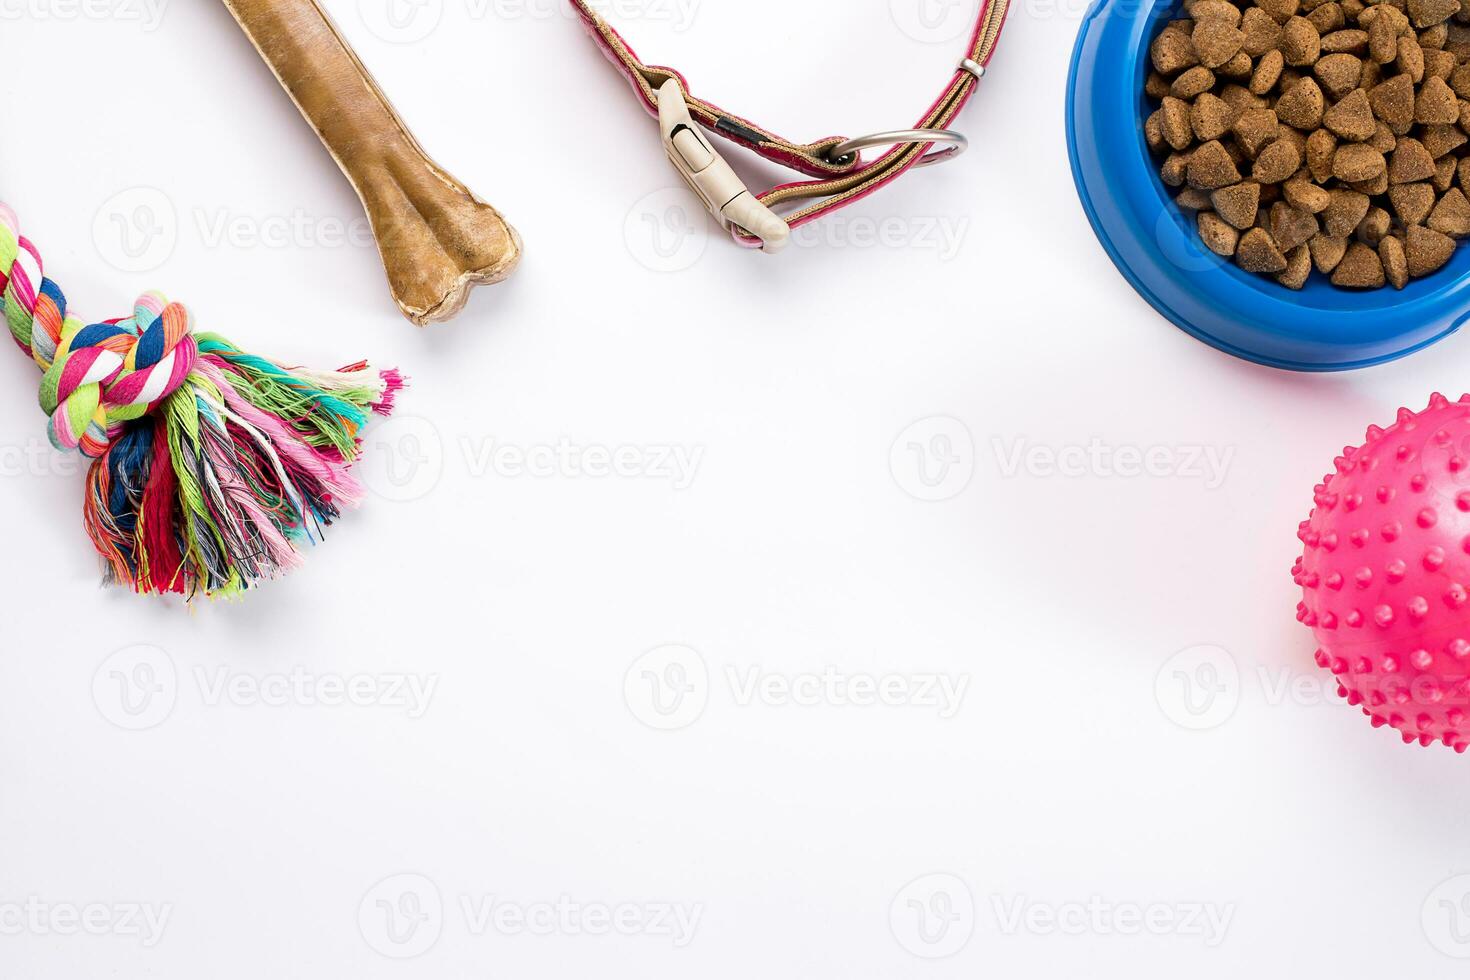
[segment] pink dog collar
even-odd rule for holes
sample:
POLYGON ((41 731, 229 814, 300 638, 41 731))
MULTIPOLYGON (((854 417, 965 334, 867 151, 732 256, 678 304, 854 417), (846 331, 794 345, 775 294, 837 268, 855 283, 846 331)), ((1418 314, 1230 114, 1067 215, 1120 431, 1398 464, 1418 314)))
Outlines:
POLYGON ((965 137, 946 129, 960 113, 983 76, 1001 32, 1010 0, 983 0, 967 52, 943 92, 911 130, 877 134, 852 140, 834 135, 809 143, 794 143, 692 94, 684 77, 672 68, 644 64, 623 38, 584 0, 570 0, 596 43, 628 81, 645 108, 660 121, 663 139, 671 161, 710 211, 742 246, 774 252, 784 246, 791 230, 863 198, 915 167, 950 159, 965 149, 965 137), (797 171, 812 179, 783 184, 757 195, 746 189, 701 131, 709 130, 772 161, 797 171), (891 149, 869 162, 862 159, 862 148, 888 144, 891 149), (778 215, 772 209, 789 200, 810 202, 793 211, 778 215), (950 148, 931 152, 936 143, 950 143, 950 148))

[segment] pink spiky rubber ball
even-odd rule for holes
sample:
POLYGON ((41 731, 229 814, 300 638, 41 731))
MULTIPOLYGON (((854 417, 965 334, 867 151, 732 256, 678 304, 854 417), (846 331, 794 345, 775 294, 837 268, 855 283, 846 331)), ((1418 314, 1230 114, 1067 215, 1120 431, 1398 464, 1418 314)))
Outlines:
POLYGON ((1336 675, 1340 694, 1367 714, 1375 727, 1393 726, 1407 743, 1442 743, 1462 753, 1470 746, 1470 524, 1470 394, 1453 403, 1436 392, 1423 412, 1401 409, 1389 428, 1369 427, 1363 447, 1344 449, 1332 472, 1314 490, 1314 510, 1297 532, 1305 548, 1292 573, 1303 592, 1297 616, 1316 635, 1318 664, 1336 675))

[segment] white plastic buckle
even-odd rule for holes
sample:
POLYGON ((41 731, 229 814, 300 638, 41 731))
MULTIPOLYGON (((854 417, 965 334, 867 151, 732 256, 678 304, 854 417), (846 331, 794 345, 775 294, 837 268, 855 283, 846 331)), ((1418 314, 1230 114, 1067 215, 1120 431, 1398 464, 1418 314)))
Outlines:
POLYGON ((762 240, 762 251, 774 254, 790 243, 790 225, 755 197, 726 161, 715 149, 690 114, 679 82, 671 77, 658 91, 659 122, 662 139, 670 161, 713 216, 726 229, 743 231, 762 240))

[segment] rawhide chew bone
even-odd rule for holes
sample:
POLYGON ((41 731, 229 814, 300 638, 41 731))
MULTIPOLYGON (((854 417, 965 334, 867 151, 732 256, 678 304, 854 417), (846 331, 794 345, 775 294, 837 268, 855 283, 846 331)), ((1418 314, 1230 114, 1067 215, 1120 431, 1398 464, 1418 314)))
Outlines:
POLYGON ((473 286, 500 282, 512 272, 521 255, 521 239, 495 208, 479 200, 464 185, 429 159, 363 65, 315 0, 225 0, 226 4, 358 192, 369 218, 395 300, 407 318, 419 325, 450 319, 461 311, 473 286))
POLYGON ((155 292, 140 297, 128 318, 89 323, 72 313, 60 288, 46 276, 38 249, 20 234, 15 213, 0 203, 0 288, 6 324, 17 345, 43 372, 38 400, 50 418, 49 437, 58 450, 79 450, 93 460, 86 477, 85 522, 97 550, 107 561, 110 580, 143 593, 233 595, 300 563, 297 547, 316 540, 342 509, 360 499, 361 490, 348 471, 359 452, 358 433, 372 411, 387 415, 402 381, 396 371, 377 371, 361 363, 331 373, 289 367, 243 352, 215 334, 195 333, 191 313, 155 292))

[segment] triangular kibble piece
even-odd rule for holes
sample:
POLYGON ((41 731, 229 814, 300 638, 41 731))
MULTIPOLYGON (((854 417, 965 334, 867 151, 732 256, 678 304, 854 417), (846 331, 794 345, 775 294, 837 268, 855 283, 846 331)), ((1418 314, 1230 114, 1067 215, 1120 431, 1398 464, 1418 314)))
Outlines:
POLYGON ((1429 228, 1454 238, 1459 238, 1470 235, 1470 202, 1458 188, 1451 188, 1441 197, 1432 210, 1426 223, 1429 228))
POLYGON ((1312 264, 1308 247, 1304 244, 1296 247, 1286 254, 1287 269, 1277 276, 1277 281, 1288 288, 1295 290, 1302 289, 1310 275, 1312 264))
POLYGON ((1370 103, 1375 115, 1386 124, 1399 137, 1408 133, 1414 121, 1415 95, 1412 81, 1401 73, 1373 87, 1369 94, 1370 103))
POLYGON ((1366 92, 1358 87, 1326 111, 1323 117, 1323 125, 1343 139, 1354 141, 1366 141, 1374 135, 1376 128, 1376 122, 1372 112, 1366 92))
POLYGON ((1394 211, 1402 225, 1407 226, 1421 224, 1426 220, 1435 202, 1435 195, 1432 187, 1425 182, 1398 184, 1391 186, 1388 193, 1394 211))
POLYGON ((1446 20, 1458 12, 1460 8, 1458 0, 1408 0, 1407 6, 1409 14, 1415 27, 1421 29, 1431 27, 1446 20))
POLYGON ((1420 141, 1406 137, 1398 141, 1391 155, 1388 175, 1391 184, 1398 184, 1422 181, 1434 176, 1436 169, 1434 159, 1420 141))
POLYGON ((1371 247, 1361 242, 1353 242, 1349 246, 1345 255, 1337 265, 1331 277, 1331 282, 1335 285, 1347 288, 1377 288, 1383 286, 1386 280, 1382 263, 1376 251, 1371 247))
POLYGON ((1221 218, 1236 228, 1242 230, 1252 227, 1255 223, 1259 207, 1261 186, 1257 183, 1246 181, 1212 191, 1210 197, 1214 208, 1221 218))
POLYGON ((1448 262, 1455 249, 1455 242, 1444 234, 1422 226, 1411 226, 1406 230, 1405 241, 1406 254, 1410 275, 1416 277, 1421 277, 1436 271, 1448 262))
POLYGON ((1305 245, 1319 230, 1317 218, 1312 214, 1298 209, 1283 201, 1278 201, 1272 205, 1270 213, 1270 233, 1278 248, 1287 252, 1301 245, 1305 245))
POLYGON ((1442 77, 1426 78, 1415 99, 1415 121, 1421 124, 1448 123, 1456 123, 1459 116, 1458 101, 1453 91, 1442 77))
POLYGON ((1359 192, 1339 188, 1331 191, 1332 201, 1322 215, 1326 231, 1331 235, 1337 237, 1346 237, 1352 235, 1366 214, 1370 204, 1368 196, 1359 192))
POLYGON ((1255 157, 1269 143, 1278 137, 1280 129, 1277 115, 1272 109, 1252 108, 1240 113, 1234 120, 1231 127, 1237 142, 1249 157, 1255 157))
POLYGON ((1211 190, 1230 185, 1240 181, 1240 175, 1233 160, 1220 142, 1216 140, 1204 144, 1194 150, 1190 155, 1187 167, 1187 179, 1190 185, 1203 190, 1211 190))
POLYGON ((1252 178, 1261 183, 1272 184, 1279 183, 1288 179, 1295 174, 1302 164, 1302 154, 1293 140, 1280 138, 1264 148, 1258 156, 1252 169, 1252 178))
POLYGON ((1420 140, 1433 158, 1437 159, 1453 151, 1467 142, 1467 137, 1457 125, 1449 124, 1432 124, 1424 127, 1420 140))
POLYGON ((1285 257, 1267 232, 1259 227, 1255 227, 1246 232, 1241 238, 1236 250, 1236 259, 1241 268, 1251 272, 1261 272, 1278 273, 1286 270, 1287 264, 1285 257))
POLYGON ((1361 84, 1363 67, 1361 59, 1353 55, 1342 53, 1323 56, 1313 67, 1313 72, 1325 90, 1333 99, 1341 99, 1361 84))
MULTIPOLYGON (((1299 130, 1308 131, 1315 129, 1320 125, 1325 107, 1325 98, 1319 84, 1313 78, 1302 78, 1276 101, 1275 111, 1280 121, 1299 130)), ((1412 121, 1413 106, 1411 97, 1410 116, 1412 121)))
POLYGON ((1341 260, 1347 250, 1348 238, 1319 233, 1310 240, 1308 245, 1313 262, 1319 272, 1329 275, 1341 260))

